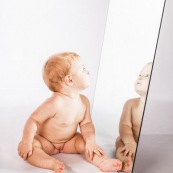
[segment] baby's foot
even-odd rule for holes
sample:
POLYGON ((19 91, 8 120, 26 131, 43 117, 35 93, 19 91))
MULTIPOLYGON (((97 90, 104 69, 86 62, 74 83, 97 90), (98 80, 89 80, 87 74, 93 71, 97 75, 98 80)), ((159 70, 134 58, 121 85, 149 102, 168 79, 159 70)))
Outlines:
POLYGON ((54 164, 54 168, 53 166, 55 173, 62 173, 65 167, 63 163, 57 160, 56 160, 54 164))
POLYGON ((122 169, 122 162, 120 160, 114 159, 107 159, 102 162, 101 163, 99 166, 99 169, 104 172, 115 172, 122 169))
POLYGON ((126 173, 131 173, 133 164, 133 162, 129 160, 127 160, 127 161, 123 163, 122 171, 126 173))

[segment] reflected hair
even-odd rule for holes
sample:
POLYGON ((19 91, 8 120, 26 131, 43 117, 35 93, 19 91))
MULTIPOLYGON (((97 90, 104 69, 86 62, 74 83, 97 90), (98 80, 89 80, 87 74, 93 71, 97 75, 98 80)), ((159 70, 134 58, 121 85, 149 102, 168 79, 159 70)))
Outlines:
POLYGON ((152 65, 153 64, 152 60, 151 62, 149 62, 145 65, 152 65))
POLYGON ((56 54, 51 56, 45 63, 43 69, 43 79, 45 83, 51 91, 55 92, 60 90, 62 86, 62 82, 64 81, 65 75, 66 77, 69 73, 71 68, 72 61, 79 59, 79 55, 73 52, 64 52, 62 53, 56 54))
POLYGON ((151 66, 152 69, 153 62, 151 62, 153 61, 149 62, 144 66, 146 67, 147 66, 151 66))

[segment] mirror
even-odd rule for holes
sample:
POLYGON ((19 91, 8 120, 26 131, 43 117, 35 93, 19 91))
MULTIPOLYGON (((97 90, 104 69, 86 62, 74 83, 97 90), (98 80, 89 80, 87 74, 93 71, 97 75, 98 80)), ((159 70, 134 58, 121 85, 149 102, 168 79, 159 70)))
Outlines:
POLYGON ((172 46, 173 44, 173 18, 172 20, 173 12, 172 13, 173 5, 173 1, 169 0, 165 0, 165 5, 159 37, 156 52, 150 85, 146 104, 139 142, 134 166, 133 173, 145 172, 146 173, 153 173, 172 172, 173 168, 172 162, 173 158, 173 152, 172 148, 173 144, 173 128, 172 124, 173 120, 172 114, 173 114, 172 108, 173 102, 173 94, 172 90, 173 86, 173 75, 172 71, 173 67, 173 58, 172 60, 173 52, 172 46))
POLYGON ((115 141, 119 135, 119 123, 123 108, 124 103, 128 100, 140 96, 135 91, 134 84, 142 68, 149 62, 153 60, 159 29, 164 2, 164 0, 144 1, 116 1, 112 0, 110 3, 105 34, 100 65, 92 114, 96 128, 97 135, 99 143, 101 143, 110 157, 115 157, 115 141))

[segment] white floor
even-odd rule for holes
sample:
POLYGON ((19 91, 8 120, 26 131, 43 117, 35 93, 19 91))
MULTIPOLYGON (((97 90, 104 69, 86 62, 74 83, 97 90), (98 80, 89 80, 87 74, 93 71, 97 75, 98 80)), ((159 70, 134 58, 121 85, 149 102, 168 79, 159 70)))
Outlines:
MULTIPOLYGON (((0 109, 0 172, 3 173, 51 173, 54 171, 38 168, 33 166, 24 161, 18 156, 17 149, 18 142, 20 141, 24 124, 26 120, 28 115, 26 115, 29 111, 25 108, 18 110, 20 109, 12 108, 4 108, 0 109)), ((61 154, 54 156, 56 157, 60 160, 64 162, 66 167, 64 173, 101 173, 99 169, 85 161, 83 157, 81 155, 73 154, 61 154)), ((105 132, 100 129, 97 133, 97 140, 100 145, 105 151, 105 152, 109 157, 114 158, 114 154, 115 150, 114 146, 115 136, 110 134, 106 134, 106 130, 105 132)))

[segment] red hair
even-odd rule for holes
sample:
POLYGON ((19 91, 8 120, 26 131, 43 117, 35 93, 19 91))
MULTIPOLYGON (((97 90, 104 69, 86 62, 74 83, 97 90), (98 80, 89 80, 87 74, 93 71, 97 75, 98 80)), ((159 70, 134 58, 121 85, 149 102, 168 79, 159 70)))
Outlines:
POLYGON ((45 63, 43 69, 43 77, 44 81, 50 90, 55 92, 60 90, 59 89, 61 88, 61 84, 64 80, 65 76, 68 75, 71 68, 71 62, 74 60, 78 59, 79 57, 80 56, 73 52, 64 52, 62 53, 56 54, 50 57, 45 63))

